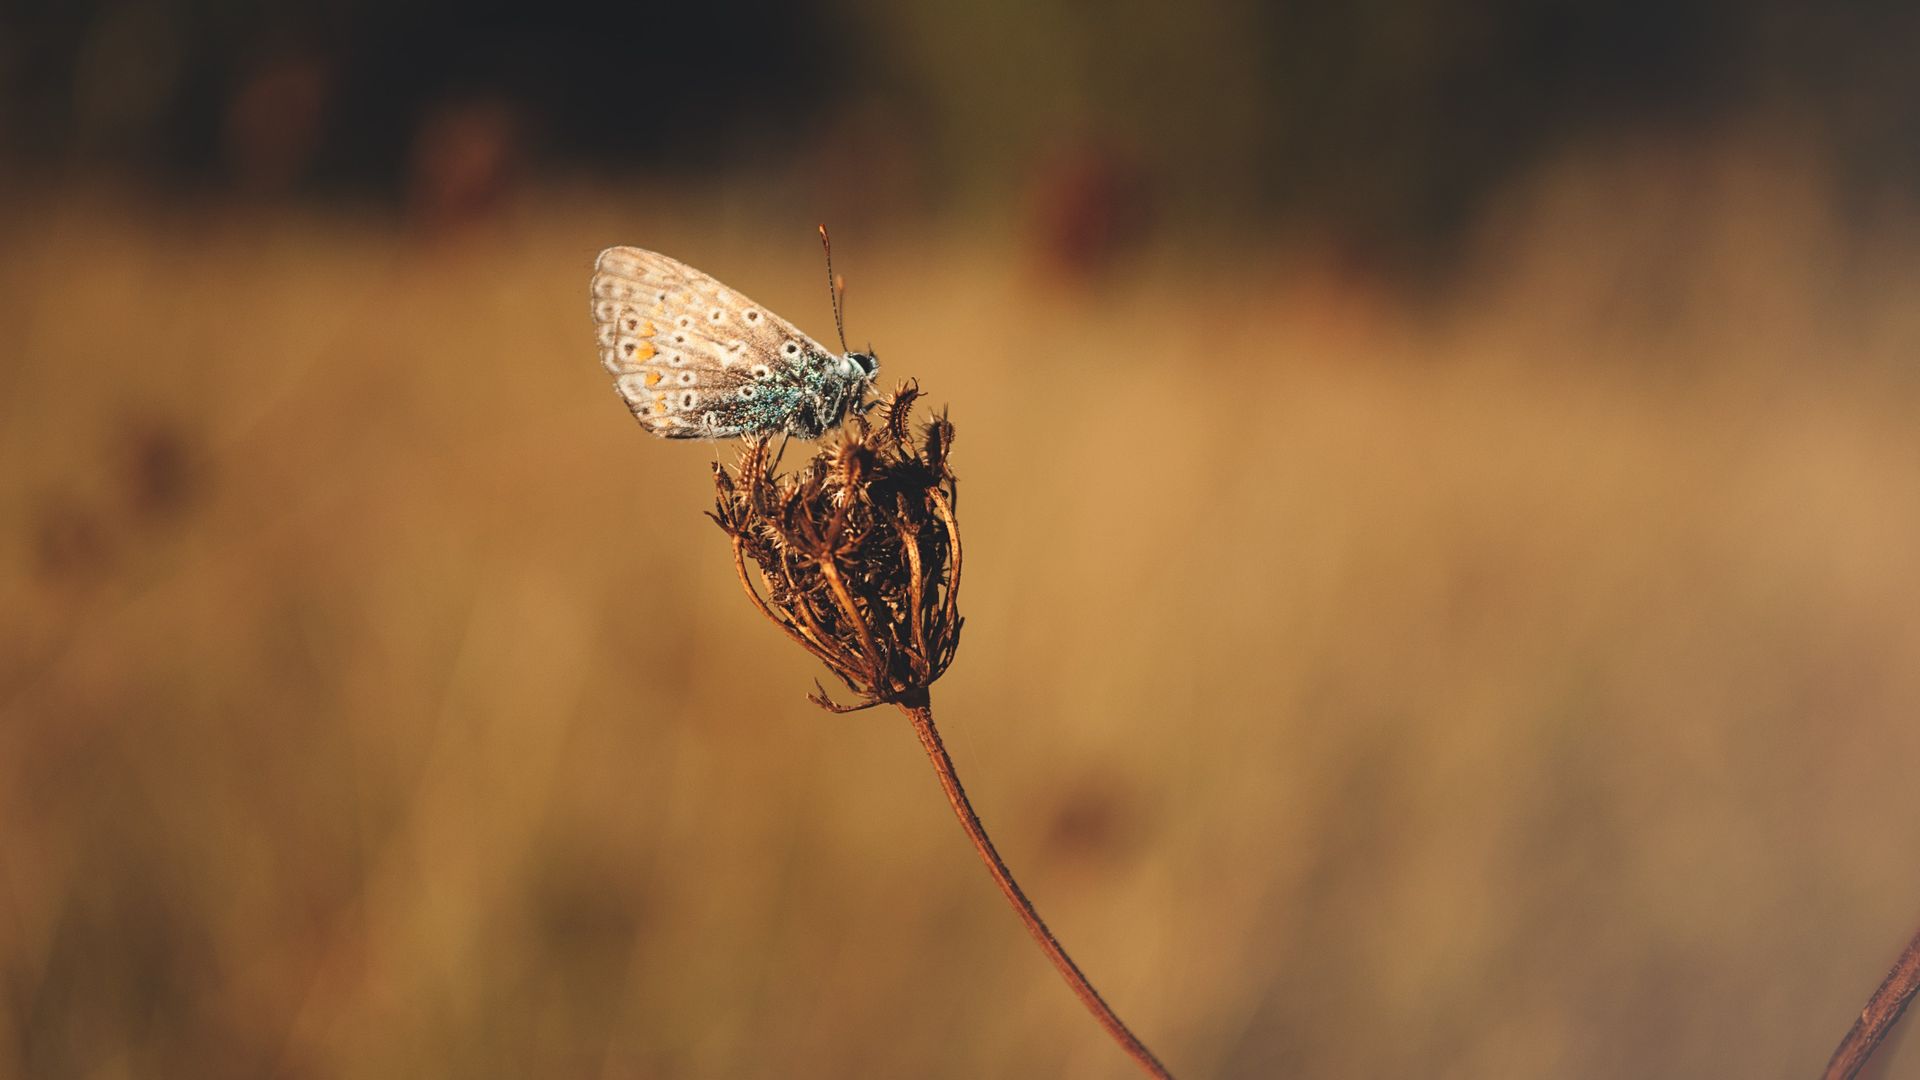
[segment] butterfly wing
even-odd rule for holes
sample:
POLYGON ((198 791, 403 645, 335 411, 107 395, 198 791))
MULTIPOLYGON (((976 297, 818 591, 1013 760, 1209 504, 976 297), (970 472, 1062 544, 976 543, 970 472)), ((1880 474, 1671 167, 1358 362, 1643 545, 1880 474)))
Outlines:
POLYGON ((634 247, 611 247, 599 254, 591 284, 592 308, 602 360, 631 411, 647 430, 662 437, 715 439, 792 430, 806 435, 824 382, 836 368, 837 358, 794 326, 706 274, 666 256, 634 247))

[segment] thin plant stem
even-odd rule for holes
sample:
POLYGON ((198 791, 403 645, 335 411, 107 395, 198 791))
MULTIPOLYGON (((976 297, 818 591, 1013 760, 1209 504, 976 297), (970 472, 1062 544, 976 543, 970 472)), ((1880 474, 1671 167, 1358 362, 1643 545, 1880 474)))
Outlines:
POLYGON ((1087 979, 1039 916, 998 853, 960 783, 955 767, 936 729, 930 704, 901 702, 899 706, 911 720, 956 816, 993 878, 1027 928, 1070 987, 1123 1050, 1150 1076, 1172 1080, 1170 1073, 1151 1051, 1133 1034, 1087 979))
POLYGON ((1835 1051, 1823 1075, 1823 1080, 1852 1080, 1865 1066, 1877 1048, 1899 1019, 1920 986, 1920 932, 1916 932, 1835 1051))

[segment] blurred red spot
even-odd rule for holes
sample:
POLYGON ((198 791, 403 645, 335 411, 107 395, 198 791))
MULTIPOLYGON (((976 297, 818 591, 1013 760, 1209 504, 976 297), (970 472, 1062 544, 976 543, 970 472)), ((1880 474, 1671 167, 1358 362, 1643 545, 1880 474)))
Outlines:
POLYGON ((32 519, 32 546, 36 571, 42 579, 79 581, 94 577, 106 567, 111 555, 110 531, 97 514, 62 495, 54 495, 44 499, 32 519))
POLYGON ((156 420, 135 421, 128 425, 122 463, 122 480, 128 504, 136 517, 152 520, 174 516, 189 506, 197 494, 200 476, 188 439, 176 426, 156 420))
POLYGON ((1046 846, 1051 857, 1065 862, 1100 859, 1114 854, 1125 846, 1133 832, 1127 805, 1128 800, 1120 781, 1110 776, 1084 775, 1068 782, 1047 815, 1046 846))
POLYGON ((333 80, 329 66, 312 57, 291 57, 263 65, 244 81, 227 107, 222 138, 227 159, 240 184, 256 192, 281 192, 293 186, 310 171, 318 151, 333 80))
POLYGON ((489 218, 498 211, 517 180, 523 154, 523 129, 518 111, 507 103, 489 100, 449 103, 429 112, 420 125, 413 144, 408 182, 409 211, 416 223, 431 231, 457 230, 489 218))
POLYGON ((1029 238, 1043 273, 1070 281, 1085 281, 1107 270, 1128 249, 1144 239, 1150 223, 1150 187, 1145 171, 1132 154, 1112 145, 1092 140, 1075 140, 1057 147, 1032 173, 1029 190, 1029 238))

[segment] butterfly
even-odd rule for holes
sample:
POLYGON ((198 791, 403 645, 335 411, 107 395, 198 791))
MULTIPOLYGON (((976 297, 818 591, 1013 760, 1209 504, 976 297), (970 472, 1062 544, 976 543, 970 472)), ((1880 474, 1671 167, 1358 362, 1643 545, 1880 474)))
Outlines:
MULTIPOLYGON (((602 361, 632 413, 649 433, 668 438, 717 439, 785 434, 811 440, 834 428, 862 403, 878 371, 878 359, 872 351, 834 354, 786 321, 708 275, 667 256, 639 248, 616 245, 599 253, 591 283, 592 310, 602 361)), ((837 291, 834 304, 837 328, 842 324, 837 291)))

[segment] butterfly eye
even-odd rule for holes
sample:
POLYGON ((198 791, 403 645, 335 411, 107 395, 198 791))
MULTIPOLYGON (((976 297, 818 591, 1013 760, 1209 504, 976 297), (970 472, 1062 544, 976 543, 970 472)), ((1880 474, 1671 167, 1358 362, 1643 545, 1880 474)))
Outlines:
POLYGON ((864 376, 872 376, 877 370, 877 357, 871 354, 857 353, 850 353, 849 357, 859 368, 864 376))

